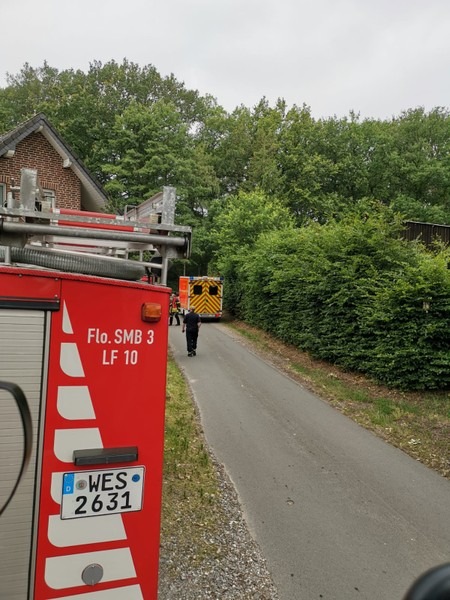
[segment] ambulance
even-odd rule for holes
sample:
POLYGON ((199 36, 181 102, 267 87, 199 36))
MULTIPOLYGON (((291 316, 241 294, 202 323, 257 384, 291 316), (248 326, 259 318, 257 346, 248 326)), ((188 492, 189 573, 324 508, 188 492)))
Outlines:
POLYGON ((223 312, 223 277, 197 276, 180 276, 179 281, 179 295, 181 310, 183 314, 194 308, 195 312, 199 314, 202 319, 209 319, 220 320, 223 312))
POLYGON ((168 332, 168 309, 170 289, 166 287, 168 258, 189 258, 190 227, 155 225, 127 220, 114 215, 58 210, 43 213, 35 207, 17 208, 11 203, 0 209, 0 596, 4 600, 157 600, 168 332), (160 284, 152 283, 155 264, 132 259, 134 254, 160 257, 160 284), (29 419, 18 408, 21 393, 27 400, 29 419))

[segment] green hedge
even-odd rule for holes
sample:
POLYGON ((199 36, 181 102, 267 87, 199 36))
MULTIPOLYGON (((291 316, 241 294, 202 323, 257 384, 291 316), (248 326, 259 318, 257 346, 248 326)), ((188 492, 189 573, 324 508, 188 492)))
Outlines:
POLYGON ((399 225, 389 214, 351 216, 340 223, 277 231, 261 235, 254 246, 235 261, 232 279, 226 278, 233 295, 232 310, 246 320, 311 353, 315 356, 364 373, 383 383, 405 389, 444 389, 450 387, 450 256, 448 250, 431 253, 418 245, 405 242, 399 238, 399 225))

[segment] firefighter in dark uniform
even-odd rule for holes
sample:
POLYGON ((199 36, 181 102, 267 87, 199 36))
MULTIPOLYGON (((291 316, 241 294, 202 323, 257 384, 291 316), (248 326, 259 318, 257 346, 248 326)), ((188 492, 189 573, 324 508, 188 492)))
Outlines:
POLYGON ((196 356, 197 342, 199 331, 201 324, 201 320, 199 315, 195 312, 193 308, 190 308, 189 312, 184 316, 182 332, 186 332, 187 351, 189 357, 196 356))

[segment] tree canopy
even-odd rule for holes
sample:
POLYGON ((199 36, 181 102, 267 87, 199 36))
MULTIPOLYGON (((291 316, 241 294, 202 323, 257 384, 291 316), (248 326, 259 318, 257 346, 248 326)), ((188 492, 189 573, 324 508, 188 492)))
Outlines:
POLYGON ((46 63, 37 68, 25 64, 17 75, 9 75, 6 87, 0 89, 0 132, 5 132, 38 112, 43 112, 105 187, 111 198, 112 205, 120 210, 128 201, 138 202, 161 185, 172 181, 179 189, 181 213, 185 216, 188 209, 201 225, 211 202, 243 192, 259 190, 282 201, 290 210, 299 225, 317 221, 323 223, 343 216, 359 202, 367 198, 383 202, 409 219, 450 224, 450 116, 447 109, 438 107, 427 113, 420 107, 412 108, 389 121, 363 119, 353 113, 343 118, 314 119, 307 105, 288 107, 281 98, 272 108, 264 97, 255 107, 240 106, 228 114, 212 96, 188 89, 172 75, 163 78, 153 65, 140 66, 125 59, 122 63, 94 61, 87 72, 71 69, 59 71, 46 63))

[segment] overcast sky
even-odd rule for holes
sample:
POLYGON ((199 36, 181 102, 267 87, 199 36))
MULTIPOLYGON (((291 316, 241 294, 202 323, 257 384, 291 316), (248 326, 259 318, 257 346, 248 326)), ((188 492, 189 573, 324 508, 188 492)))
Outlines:
POLYGON ((363 117, 390 118, 410 108, 421 106, 428 110, 438 106, 450 108, 450 0, 157 0, 0 0, 1 45, 0 62, 0 87, 6 86, 6 73, 17 74, 26 61, 33 67, 42 66, 44 61, 59 70, 71 68, 87 71, 94 59, 105 63, 113 59, 120 63, 126 58, 142 67, 151 63, 163 77, 171 73, 188 88, 213 95, 223 107, 230 111, 241 104, 252 108, 264 95, 273 105, 280 96, 290 105, 309 105, 314 117, 346 116, 352 109, 363 117))

